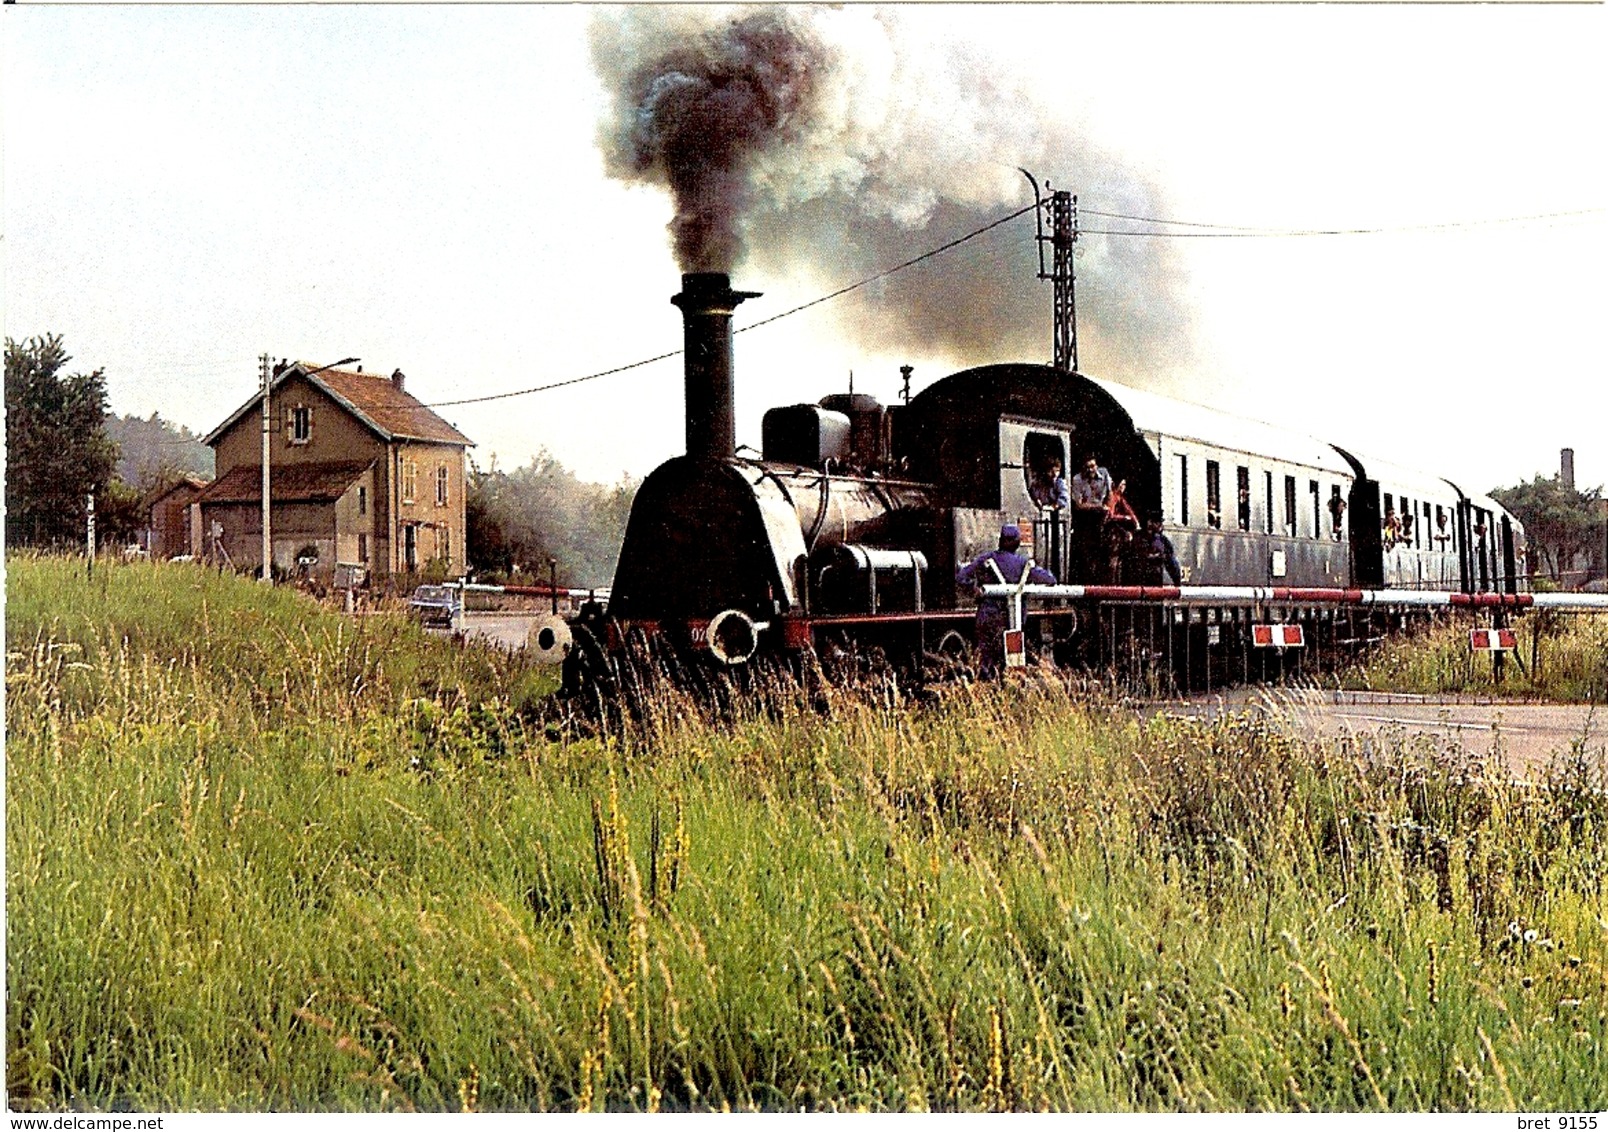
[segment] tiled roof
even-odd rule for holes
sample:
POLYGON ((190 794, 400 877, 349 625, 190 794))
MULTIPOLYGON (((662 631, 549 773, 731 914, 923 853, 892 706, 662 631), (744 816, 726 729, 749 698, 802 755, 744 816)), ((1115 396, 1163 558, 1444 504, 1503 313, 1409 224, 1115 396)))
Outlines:
POLYGON ((212 481, 205 477, 194 473, 184 472, 169 482, 164 483, 147 493, 142 499, 141 506, 147 508, 151 507, 169 495, 183 488, 193 493, 208 486, 212 481))
MULTIPOLYGON (((372 460, 270 465, 270 492, 275 502, 325 502, 337 500, 361 473, 371 466, 372 460)), ((198 501, 205 503, 261 502, 261 465, 241 465, 232 469, 200 494, 198 501)))
MULTIPOLYGON (((390 376, 339 369, 320 369, 312 363, 297 362, 275 378, 275 386, 295 376, 301 376, 324 391, 384 440, 413 440, 473 447, 474 442, 411 395, 398 388, 390 376)), ((260 390, 207 435, 202 441, 210 446, 247 413, 261 408, 260 390)))
MULTIPOLYGON (((389 376, 335 369, 312 373, 308 380, 325 388, 331 395, 351 408, 389 438, 412 439, 452 444, 473 445, 471 440, 412 396, 396 386, 389 376)), ((308 363, 300 363, 307 371, 317 368, 308 363)))

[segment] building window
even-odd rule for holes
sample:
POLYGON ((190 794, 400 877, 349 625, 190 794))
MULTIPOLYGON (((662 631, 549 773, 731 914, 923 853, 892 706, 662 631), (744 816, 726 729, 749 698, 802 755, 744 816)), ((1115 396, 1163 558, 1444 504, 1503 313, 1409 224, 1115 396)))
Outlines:
POLYGON ((1207 523, 1210 527, 1220 529, 1222 525, 1221 501, 1220 466, 1218 461, 1208 460, 1206 464, 1206 495, 1207 523))
POLYGON ((360 532, 357 536, 357 554, 358 562, 362 564, 367 564, 368 560, 368 541, 367 534, 360 532))
POLYGON ((403 566, 406 571, 415 571, 418 567, 418 551, 417 528, 415 524, 410 523, 403 526, 403 566))
POLYGON ((311 426, 311 408, 305 405, 296 405, 291 409, 290 418, 289 443, 298 445, 307 444, 310 440, 311 426))
POLYGON ((411 459, 404 458, 401 463, 401 480, 402 502, 407 503, 414 503, 417 493, 417 463, 411 459))
POLYGON ((443 465, 438 467, 436 478, 436 504, 443 507, 448 503, 449 491, 449 472, 447 466, 443 465))
POLYGON ((450 526, 442 523, 439 528, 439 544, 442 558, 449 567, 452 562, 452 553, 450 531, 450 526))
POLYGON ((357 497, 357 515, 362 516, 367 515, 367 491, 366 486, 359 486, 357 497))

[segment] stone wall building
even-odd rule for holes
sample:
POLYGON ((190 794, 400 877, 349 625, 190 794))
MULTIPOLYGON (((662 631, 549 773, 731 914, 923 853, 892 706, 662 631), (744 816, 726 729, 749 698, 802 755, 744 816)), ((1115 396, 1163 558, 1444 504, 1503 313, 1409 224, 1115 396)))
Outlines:
MULTIPOLYGON (((453 578, 466 573, 465 536, 466 449, 474 443, 406 391, 400 370, 388 377, 298 363, 278 367, 270 389, 270 473, 272 558, 276 567, 287 571, 303 568, 328 577, 339 566, 359 567, 370 580, 432 569, 453 578)), ((215 450, 217 478, 198 498, 192 521, 200 553, 223 553, 236 568, 261 568, 262 417, 260 391, 203 439, 215 450)))

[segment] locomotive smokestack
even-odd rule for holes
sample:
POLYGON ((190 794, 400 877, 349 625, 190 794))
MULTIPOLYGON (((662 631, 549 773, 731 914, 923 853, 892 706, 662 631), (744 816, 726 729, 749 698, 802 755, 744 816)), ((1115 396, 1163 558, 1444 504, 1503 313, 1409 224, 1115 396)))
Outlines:
POLYGON ((735 455, 735 418, 733 388, 733 360, 731 318, 737 304, 760 293, 732 291, 727 273, 701 272, 682 275, 683 291, 670 300, 683 311, 684 331, 686 454, 709 459, 726 459, 735 455))

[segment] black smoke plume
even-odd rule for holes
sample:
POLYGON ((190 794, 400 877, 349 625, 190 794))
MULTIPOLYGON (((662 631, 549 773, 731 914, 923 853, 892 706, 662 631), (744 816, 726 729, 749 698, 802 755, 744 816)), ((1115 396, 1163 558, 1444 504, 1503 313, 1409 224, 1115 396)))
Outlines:
POLYGON ((753 160, 767 150, 796 139, 796 126, 809 104, 815 77, 821 67, 807 38, 791 27, 781 10, 758 10, 665 49, 663 53, 629 67, 617 92, 625 130, 610 130, 612 167, 630 177, 669 187, 677 209, 671 227, 677 261, 684 271, 730 271, 740 257, 739 226, 749 203, 753 160))
MULTIPOLYGON (((670 188, 677 206, 672 231, 682 270, 745 270, 756 285, 768 274, 828 290, 868 277, 987 224, 1033 199, 1019 166, 1078 193, 1083 207, 1141 216, 1165 216, 1167 207, 1149 181, 1069 125, 1044 91, 1014 80, 1012 64, 940 28, 944 7, 885 8, 774 6, 733 14, 696 6, 607 9, 592 25, 594 64, 614 103, 599 135, 611 176, 670 188)), ((1048 360, 1052 344, 1049 285, 1037 282, 1038 254, 1031 214, 830 306, 839 328, 869 350, 964 364, 1011 359, 1048 360)), ((1079 243, 1077 303, 1081 369, 1138 384, 1173 384, 1193 356, 1185 276, 1169 241, 1090 235, 1079 243)))

